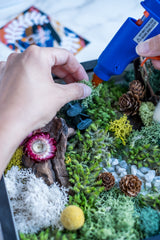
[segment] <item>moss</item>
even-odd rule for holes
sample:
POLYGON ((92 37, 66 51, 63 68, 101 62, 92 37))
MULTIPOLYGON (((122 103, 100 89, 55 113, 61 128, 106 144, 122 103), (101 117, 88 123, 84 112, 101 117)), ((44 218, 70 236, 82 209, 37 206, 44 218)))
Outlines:
POLYGON ((146 206, 145 207, 149 206, 159 211, 160 211, 160 196, 159 191, 155 192, 151 192, 153 193, 151 194, 152 193, 144 195, 140 194, 139 193, 138 199, 139 203, 138 204, 142 207, 146 206))
MULTIPOLYGON (((141 239, 150 234, 149 229, 150 220, 147 219, 158 213, 151 210, 148 206, 156 209, 160 209, 160 198, 158 193, 144 196, 140 195, 134 199, 127 197, 115 188, 108 192, 104 192, 104 188, 101 185, 101 181, 97 181, 97 177, 102 170, 100 166, 101 163, 109 164, 108 158, 113 154, 123 159, 125 158, 129 163, 137 164, 138 167, 146 165, 157 170, 159 169, 160 150, 157 146, 160 134, 159 124, 150 121, 147 108, 148 104, 142 104, 142 110, 146 126, 140 131, 133 131, 131 134, 131 127, 125 116, 122 117, 117 103, 119 98, 126 90, 121 85, 117 85, 113 82, 103 82, 98 88, 94 88, 90 97, 81 101, 82 105, 86 107, 85 111, 89 114, 93 122, 88 129, 83 132, 77 131, 77 135, 68 141, 66 156, 66 164, 71 185, 71 194, 69 200, 69 204, 73 204, 82 208, 84 212, 86 221, 82 229, 75 231, 47 229, 36 235, 21 236, 21 240, 53 240, 72 240, 77 239, 81 240, 92 239, 102 239, 115 240, 119 239, 136 240, 141 239), (114 139, 109 129, 112 124, 112 128, 118 137, 114 139), (139 213, 135 208, 135 202, 137 198, 139 213), (146 221, 142 222, 144 217, 146 221), (143 208, 147 205, 147 209, 143 208), (143 207, 142 211, 139 207, 143 207)), ((157 217, 152 229, 154 235, 157 231, 157 217)), ((91 81, 87 85, 91 86, 91 81)))
POLYGON ((23 240, 53 240, 55 239, 53 235, 53 230, 51 228, 47 228, 46 230, 39 232, 41 233, 35 234, 26 234, 20 233, 20 239, 23 240))
POLYGON ((160 127, 159 123, 153 121, 151 125, 149 126, 142 127, 141 131, 133 131, 130 136, 129 139, 130 145, 132 146, 137 145, 141 146, 145 144, 150 144, 157 145, 159 141, 160 131, 160 127))
POLYGON ((138 168, 143 167, 141 166, 152 168, 150 169, 155 169, 157 173, 160 173, 160 165, 159 161, 160 157, 160 150, 159 146, 155 145, 147 144, 145 144, 141 146, 133 146, 135 147, 130 146, 124 150, 122 152, 121 156, 130 164, 138 165, 137 166, 138 168))
POLYGON ((121 115, 118 110, 119 110, 117 103, 119 97, 127 90, 122 87, 123 86, 117 85, 112 81, 113 82, 104 82, 101 84, 99 85, 103 86, 99 89, 99 94, 98 94, 94 96, 93 95, 92 102, 87 110, 87 112, 90 116, 96 125, 97 123, 100 129, 101 128, 106 128, 106 126, 111 120, 112 119, 113 120, 117 118, 117 114, 118 116, 122 116, 121 115))
POLYGON ((76 159, 80 162, 84 162, 86 164, 90 167, 90 166, 94 160, 95 159, 102 161, 107 161, 111 154, 110 153, 110 149, 113 145, 114 139, 107 130, 109 128, 104 129, 100 129, 98 125, 99 124, 97 124, 92 123, 88 129, 86 129, 85 133, 78 131, 75 137, 71 139, 68 143, 67 152, 70 155, 66 155, 73 158, 71 159, 76 159), (77 154, 77 158, 74 158, 75 154, 77 154))
POLYGON ((69 176, 69 179, 73 187, 71 188, 74 193, 74 196, 70 196, 69 204, 76 204, 82 208, 85 212, 89 208, 94 207, 96 199, 99 195, 104 189, 104 187, 101 187, 101 181, 97 181, 97 178, 102 169, 99 164, 102 162, 106 165, 110 164, 108 160, 111 155, 109 150, 113 143, 113 137, 111 137, 107 130, 97 128, 99 126, 95 124, 91 124, 89 128, 83 133, 77 130, 77 135, 68 142, 68 145, 66 155, 67 168, 69 176))
POLYGON ((100 198, 97 199, 96 210, 92 211, 88 211, 87 216, 86 222, 83 227, 81 231, 82 236, 78 239, 105 239, 112 240, 121 239, 134 240, 140 239, 141 235, 137 230, 138 220, 138 216, 134 212, 134 203, 131 198, 127 197, 120 193, 120 191, 114 188, 114 189, 108 192, 103 192, 100 198))
POLYGON ((16 150, 9 163, 5 171, 5 175, 7 172, 7 171, 11 169, 13 165, 14 166, 18 166, 20 170, 23 166, 22 163, 23 148, 22 146, 20 147, 16 150))
POLYGON ((130 123, 127 119, 127 116, 125 115, 118 120, 116 120, 112 122, 110 122, 109 130, 114 132, 115 137, 121 139, 124 146, 125 144, 126 146, 126 140, 130 133, 131 133, 132 129, 132 127, 130 123))
POLYGON ((83 83, 89 86, 92 90, 91 95, 86 98, 82 100, 82 105, 86 108, 87 108, 92 104, 94 96, 95 97, 99 97, 100 91, 102 87, 102 84, 101 84, 96 87, 94 87, 91 80, 90 81, 86 81, 84 80, 80 82, 83 83))
POLYGON ((160 92, 159 93, 160 87, 160 71, 155 69, 150 61, 148 61, 146 65, 146 67, 149 77, 148 76, 149 82, 155 94, 159 94, 160 92))
POLYGON ((160 230, 160 216, 159 212, 155 210, 150 207, 144 207, 140 212, 140 228, 143 233, 144 237, 148 237, 153 236, 158 234, 160 230))
POLYGON ((153 120, 153 115, 155 108, 154 104, 151 102, 142 102, 139 110, 139 114, 141 118, 144 125, 147 126, 151 125, 151 124, 153 120))
POLYGON ((135 212, 135 206, 134 202, 130 197, 126 197, 125 195, 121 193, 119 189, 114 188, 108 192, 103 192, 99 198, 97 198, 95 208, 89 209, 86 212, 86 220, 84 226, 79 230, 75 232, 67 231, 66 230, 60 231, 56 231, 54 234, 56 240, 64 239, 65 240, 72 240, 76 239, 83 240, 89 239, 87 240, 115 240, 119 239, 136 240, 141 238, 142 234, 139 230, 139 225, 140 223, 139 218, 139 214, 135 212))

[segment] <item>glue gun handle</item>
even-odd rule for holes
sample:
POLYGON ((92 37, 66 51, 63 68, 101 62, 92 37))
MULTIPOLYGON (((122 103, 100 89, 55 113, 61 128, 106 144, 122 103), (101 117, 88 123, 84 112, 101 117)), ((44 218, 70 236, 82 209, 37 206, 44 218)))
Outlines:
POLYGON ((135 24, 135 20, 129 17, 119 30, 109 44, 105 49, 100 56, 98 60, 97 65, 94 70, 95 74, 100 78, 105 81, 109 80, 109 78, 113 75, 117 75, 121 74, 129 63, 138 56, 135 50, 137 43, 133 40, 135 36, 138 32, 140 27, 135 24))

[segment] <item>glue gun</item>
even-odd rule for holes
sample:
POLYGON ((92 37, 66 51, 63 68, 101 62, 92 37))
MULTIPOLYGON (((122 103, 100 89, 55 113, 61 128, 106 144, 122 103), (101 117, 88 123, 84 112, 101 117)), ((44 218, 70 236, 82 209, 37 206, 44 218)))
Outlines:
POLYGON ((145 8, 144 14, 141 18, 137 20, 129 17, 124 23, 108 45, 104 50, 100 56, 94 69, 95 76, 105 81, 109 80, 112 75, 118 75, 122 73, 129 63, 138 57, 135 49, 137 44, 143 41, 156 35, 160 34, 160 0, 145 0, 140 3, 145 8))

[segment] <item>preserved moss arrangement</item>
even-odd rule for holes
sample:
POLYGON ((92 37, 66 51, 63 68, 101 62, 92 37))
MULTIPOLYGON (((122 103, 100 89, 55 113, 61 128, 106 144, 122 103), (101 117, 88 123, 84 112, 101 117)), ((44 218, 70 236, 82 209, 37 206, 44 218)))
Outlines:
MULTIPOLYGON (((50 134, 50 138, 56 139, 56 146, 57 150, 54 156, 48 161, 32 163, 33 159, 26 156, 25 149, 21 147, 17 150, 10 163, 5 177, 21 240, 72 240, 77 239, 84 240, 88 239, 97 240, 115 240, 119 239, 126 240, 139 240, 160 234, 160 119, 156 116, 160 116, 160 108, 158 104, 160 89, 160 73, 154 71, 151 65, 147 63, 144 69, 135 72, 135 79, 118 84, 114 81, 104 82, 97 87, 92 86, 93 92, 89 98, 66 106, 58 113, 58 117, 64 117, 66 122, 56 119, 56 121, 60 121, 62 126, 57 131, 53 129, 53 123, 35 133, 31 137, 40 133, 50 134), (79 116, 83 118, 91 119, 90 126, 83 130, 77 129, 73 130, 74 122, 79 116), (63 173, 58 170, 60 165, 56 165, 55 161, 59 161, 63 167, 63 173), (45 180, 50 178, 49 172, 53 178, 50 184, 45 180), (77 107, 77 117, 75 117, 72 110, 77 107), (73 108, 69 110, 70 118, 66 113, 69 107, 73 108), (24 159, 26 165, 29 169, 24 168, 24 159), (25 216, 23 221, 23 212, 25 216), (61 154, 62 150, 65 155, 61 154)), ((41 146, 38 141, 37 152, 41 155, 41 146)), ((93 85, 90 80, 89 85, 93 85)))

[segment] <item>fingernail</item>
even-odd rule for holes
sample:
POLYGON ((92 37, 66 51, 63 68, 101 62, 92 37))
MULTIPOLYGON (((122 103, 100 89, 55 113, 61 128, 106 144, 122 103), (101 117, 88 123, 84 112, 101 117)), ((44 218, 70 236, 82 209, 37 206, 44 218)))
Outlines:
POLYGON ((136 50, 137 54, 140 55, 147 54, 148 53, 150 49, 149 44, 149 40, 145 40, 147 41, 141 42, 137 45, 136 50))
POLYGON ((83 88, 83 96, 80 98, 83 99, 87 97, 91 94, 92 90, 90 87, 85 84, 79 83, 83 88))

